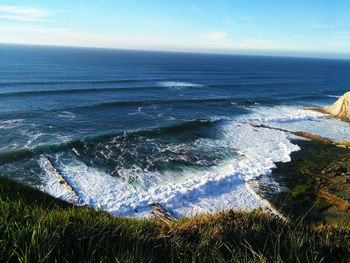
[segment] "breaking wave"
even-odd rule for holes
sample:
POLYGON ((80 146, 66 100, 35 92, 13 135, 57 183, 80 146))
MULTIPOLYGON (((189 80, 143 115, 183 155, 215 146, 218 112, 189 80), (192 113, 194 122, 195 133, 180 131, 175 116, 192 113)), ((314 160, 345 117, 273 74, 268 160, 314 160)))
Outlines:
POLYGON ((54 145, 43 145, 30 149, 19 149, 1 153, 1 163, 29 159, 36 159, 43 172, 41 176, 41 188, 50 194, 64 200, 73 201, 68 191, 58 180, 45 162, 44 154, 54 159, 58 168, 77 192, 81 203, 97 209, 101 209, 113 215, 140 217, 149 216, 151 203, 160 203, 170 209, 179 216, 187 216, 226 209, 237 208, 252 210, 258 208, 272 209, 269 204, 259 197, 249 186, 249 182, 263 175, 267 176, 275 166, 275 162, 286 162, 290 160, 290 154, 300 148, 290 140, 294 138, 282 131, 255 128, 252 124, 257 122, 290 129, 303 125, 304 130, 319 124, 322 132, 326 134, 329 118, 322 114, 294 106, 277 106, 273 107, 257 106, 250 110, 250 113, 234 119, 223 118, 207 119, 199 119, 167 126, 118 134, 104 134, 79 140, 71 140, 65 143, 54 145))
POLYGON ((170 81, 161 81, 163 82, 158 82, 158 85, 162 87, 173 88, 177 89, 186 88, 201 87, 205 86, 203 84, 193 83, 188 82, 170 81))

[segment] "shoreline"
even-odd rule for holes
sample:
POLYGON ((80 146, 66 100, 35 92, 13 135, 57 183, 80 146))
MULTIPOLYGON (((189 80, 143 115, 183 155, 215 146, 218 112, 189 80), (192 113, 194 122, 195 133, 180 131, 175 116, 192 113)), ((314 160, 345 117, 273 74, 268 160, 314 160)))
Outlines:
POLYGON ((260 194, 275 206, 283 213, 291 216, 295 218, 302 216, 308 219, 319 221, 344 223, 349 225, 350 215, 350 162, 345 160, 350 160, 350 150, 347 148, 342 148, 325 142, 300 140, 293 140, 293 142, 300 146, 300 150, 292 153, 290 162, 286 163, 278 162, 273 170, 270 177, 282 186, 280 191, 272 191, 260 178, 259 183, 260 188, 258 190, 260 194))
MULTIPOLYGON (((343 148, 336 145, 330 140, 319 139, 318 137, 314 140, 311 139, 307 141, 300 139, 292 139, 291 142, 299 146, 300 150, 290 153, 291 161, 287 162, 275 162, 276 168, 272 168, 272 171, 267 175, 262 175, 255 179, 246 182, 245 185, 246 190, 252 194, 262 205, 258 208, 249 209, 242 207, 224 209, 216 212, 205 212, 188 216, 179 216, 175 214, 177 218, 190 218, 210 214, 220 213, 220 211, 243 211, 252 212, 258 210, 264 211, 285 221, 289 221, 289 215, 295 216, 294 212, 285 208, 286 203, 276 202, 276 199, 282 197, 284 201, 287 200, 288 192, 292 192, 294 186, 292 184, 286 186, 284 180, 289 176, 293 177, 293 175, 287 174, 283 175, 282 173, 285 172, 285 167, 289 167, 298 166, 297 158, 303 157, 304 161, 308 162, 308 156, 304 154, 316 147, 331 149, 330 155, 337 153, 341 156, 350 156, 350 152, 347 147, 343 148), (275 189, 269 189, 264 182, 262 182, 261 178, 267 178, 278 185, 281 184, 281 186, 285 191, 280 192, 275 189), (276 176, 277 173, 281 176, 276 176)), ((335 199, 328 191, 321 191, 323 194, 323 199, 335 199)), ((152 205, 159 205, 155 203, 149 206, 151 209, 149 215, 142 218, 151 218, 153 214, 152 209, 152 205)), ((168 211, 173 214, 173 212, 165 206, 160 203, 160 207, 164 207, 164 211, 168 211)), ((260 126, 259 128, 275 129, 275 128, 266 126, 260 126)), ((136 216, 121 216, 127 218, 140 218, 136 216)), ((320 209, 325 209, 327 200, 320 209)), ((111 214, 112 217, 118 218, 120 216, 111 214)), ((79 204, 73 202, 72 205, 79 206, 79 204)), ((325 166, 329 160, 325 160, 325 166)), ((307 209, 301 210, 306 213, 307 209)), ((346 200, 342 203, 346 205, 346 200)), ((280 129, 276 128, 277 130, 282 130, 280 129)), ((290 132, 284 130, 284 132, 290 132)), ((107 212, 105 213, 109 214, 111 213, 107 212)))
MULTIPOLYGON (((152 210, 148 209, 150 205, 158 203, 181 217, 194 216, 198 214, 204 214, 217 211, 236 209, 240 209, 250 211, 257 209, 269 211, 273 214, 285 220, 284 211, 280 209, 276 204, 265 198, 266 194, 261 196, 259 189, 255 189, 250 182, 250 180, 257 181, 255 178, 263 177, 265 173, 273 174, 275 165, 280 166, 278 162, 287 162, 295 150, 304 151, 304 149, 299 150, 299 144, 291 141, 299 141, 294 138, 305 138, 321 144, 337 146, 346 148, 350 148, 350 141, 341 140, 344 138, 335 137, 339 140, 326 139, 327 133, 319 132, 325 137, 315 134, 315 130, 310 130, 314 133, 298 131, 303 127, 298 127, 293 130, 289 127, 274 127, 274 124, 254 124, 254 118, 250 121, 248 117, 247 122, 234 122, 229 126, 225 126, 225 132, 233 136, 226 138, 228 142, 233 139, 244 145, 250 136, 254 136, 258 137, 262 134, 264 139, 262 144, 255 142, 248 142, 247 152, 241 150, 240 155, 248 157, 241 170, 241 162, 225 171, 225 166, 218 166, 219 169, 218 176, 211 176, 208 181, 217 188, 222 197, 212 202, 205 200, 201 203, 196 203, 191 207, 193 211, 187 212, 180 206, 172 206, 172 204, 162 203, 163 199, 159 198, 143 198, 141 205, 131 209, 139 215, 128 215, 128 217, 148 217, 152 210), (283 140, 286 145, 278 146, 283 150, 275 155, 270 156, 271 148, 274 144, 283 140), (232 183, 226 174, 231 174, 231 170, 233 177, 237 176, 241 181, 240 187, 234 188, 236 183, 232 183), (234 134, 243 134, 249 132, 242 138, 234 134), (247 174, 247 178, 241 178, 240 173, 247 174), (232 196, 227 192, 230 187, 232 187, 232 196), (259 157, 268 155, 267 161, 259 157), (255 170, 249 170, 251 166, 258 166, 255 170), (288 151, 283 151, 285 146, 288 151), (274 137, 274 141, 269 139, 274 137), (225 200, 231 200, 226 203, 225 200), (256 147, 257 144, 261 146, 256 147)), ((45 165, 39 164, 44 171, 48 174, 45 167, 46 165, 52 174, 57 185, 58 183, 77 199, 81 199, 81 202, 71 201, 76 204, 80 203, 87 205, 91 204, 89 195, 91 188, 83 189, 84 185, 79 185, 79 180, 84 180, 83 174, 77 173, 80 177, 76 181, 72 180, 76 175, 72 168, 68 166, 61 168, 59 162, 57 165, 42 155, 45 165), (82 196, 78 198, 78 194, 83 194, 82 196), (62 170, 68 167, 72 169, 62 170)), ((341 203, 341 206, 347 207, 347 201, 342 202, 342 200, 338 199, 331 192, 322 190, 319 195, 328 200, 328 202, 336 200, 341 203)), ((124 212, 119 210, 117 206, 115 210, 106 209, 106 212, 116 216, 123 216, 124 212)), ((97 198, 90 207, 98 210, 102 207, 106 207, 107 203, 96 203, 97 198)), ((99 188, 109 186, 108 190, 116 185, 112 184, 108 185, 109 181, 101 181, 99 188)), ((298 112, 298 116, 300 115, 307 120, 308 113, 298 112)), ((194 194, 199 193, 203 197, 207 197, 193 187, 194 194)), ((188 200, 185 192, 184 197, 184 202, 188 200)), ((54 196, 60 197, 60 195, 48 192, 54 196)), ((77 161, 77 168, 81 164, 85 164, 77 161)), ((91 169, 87 172, 99 172, 91 169)), ((106 174, 102 173, 98 176, 102 177, 106 174)), ((113 192, 112 195, 119 194, 119 192, 113 192)), ((275 118, 279 119, 279 114, 275 118)), ((176 197, 177 193, 172 193, 176 197)), ((109 179, 108 175, 105 179, 109 179)), ((182 191, 178 192, 182 195, 182 191)), ((307 159, 308 156, 303 156, 307 159)))
MULTIPOLYGON (((281 204, 275 202, 269 197, 275 195, 275 189, 272 189, 270 195, 264 189, 260 190, 259 179, 261 177, 270 177, 278 183, 280 178, 274 178, 274 174, 278 173, 278 167, 282 166, 286 163, 282 162, 273 162, 277 167, 277 169, 272 167, 268 175, 261 175, 254 179, 246 181, 242 187, 249 193, 253 199, 250 202, 255 198, 257 207, 251 206, 244 206, 244 197, 241 195, 242 200, 241 207, 238 202, 236 207, 229 207, 221 209, 217 209, 217 211, 241 210, 252 211, 259 209, 266 211, 286 221, 288 220, 288 213, 282 208, 281 210, 281 204), (259 183, 257 185, 253 185, 255 181, 259 183)), ((250 125, 254 128, 275 130, 294 135, 296 135, 298 139, 303 137, 311 141, 320 145, 327 145, 336 147, 340 146, 344 149, 348 149, 349 141, 335 141, 321 137, 322 136, 304 132, 296 132, 280 128, 273 127, 262 124, 258 125, 251 123, 250 125)), ((160 202, 154 202, 147 205, 152 208, 152 204, 159 204, 166 210, 168 210, 178 217, 182 218, 211 213, 215 213, 215 211, 192 212, 179 216, 176 211, 172 211, 170 207, 168 207, 160 202)), ((69 183, 66 179, 62 180, 61 176, 57 176, 57 168, 51 164, 53 164, 49 159, 49 168, 52 172, 55 180, 59 180, 62 187, 67 186, 70 193, 77 194, 69 183), (60 181, 64 182, 62 185, 60 181)), ((288 139, 291 143, 297 145, 300 149, 296 152, 301 152, 305 151, 304 147, 308 147, 304 140, 288 139), (300 148, 300 142, 304 146, 300 148)), ((142 217, 147 218, 152 216, 152 209, 147 214, 144 210, 141 216, 124 216, 130 218, 138 218, 142 217)), ((322 191, 323 199, 334 199, 334 196, 328 191, 322 191)), ((292 157, 300 154, 293 151, 290 153, 291 161, 287 162, 288 166, 293 166, 295 162, 292 157)), ((124 215, 113 214, 114 212, 105 211, 115 217, 122 216, 124 215)), ((70 201, 75 205, 79 205, 80 202, 70 201)), ((307 160, 308 156, 302 156, 307 160)), ((346 200, 342 205, 346 205, 346 200)), ((92 207, 92 209, 100 209, 92 207)), ((263 189, 266 186, 262 185, 263 189)), ((335 148, 333 151, 337 151, 335 148)), ((43 158, 47 161, 47 159, 43 158)))
POLYGON ((291 162, 277 162, 269 175, 264 175, 255 180, 246 182, 246 187, 262 202, 272 209, 256 209, 250 212, 239 209, 208 213, 191 217, 175 218, 162 205, 153 204, 154 217, 144 218, 133 218, 112 216, 105 212, 84 206, 77 206, 26 186, 0 178, 0 211, 5 217, 0 219, 0 239, 5 249, 0 248, 0 260, 19 260, 25 257, 36 263, 44 258, 51 262, 62 258, 73 262, 86 257, 94 261, 123 262, 160 261, 158 262, 197 261, 201 262, 228 261, 239 262, 243 260, 273 262, 279 260, 287 262, 306 262, 311 256, 316 261, 333 262, 331 261, 345 262, 350 256, 350 212, 339 212, 339 207, 330 202, 338 199, 324 200, 318 193, 322 190, 347 185, 347 189, 340 188, 338 193, 347 194, 350 201, 350 149, 318 140, 291 139, 292 143, 298 145, 300 150, 291 152, 291 162), (282 191, 264 191, 265 184, 260 184, 264 176, 281 184, 282 191), (348 159, 347 168, 340 166, 344 158, 348 159), (12 235, 4 238, 3 229, 12 235), (325 181, 325 177, 331 179, 330 183, 325 181), (258 182, 256 190, 254 182, 258 182), (334 179, 348 179, 339 181, 334 179))

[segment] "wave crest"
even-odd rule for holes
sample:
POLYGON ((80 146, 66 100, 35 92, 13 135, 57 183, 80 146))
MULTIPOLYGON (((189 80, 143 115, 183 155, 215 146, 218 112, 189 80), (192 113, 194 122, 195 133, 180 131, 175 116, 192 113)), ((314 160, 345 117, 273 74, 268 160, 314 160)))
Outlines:
POLYGON ((161 81, 163 82, 158 82, 158 86, 159 85, 163 87, 179 89, 184 88, 201 87, 205 86, 202 84, 188 82, 170 81, 161 81))

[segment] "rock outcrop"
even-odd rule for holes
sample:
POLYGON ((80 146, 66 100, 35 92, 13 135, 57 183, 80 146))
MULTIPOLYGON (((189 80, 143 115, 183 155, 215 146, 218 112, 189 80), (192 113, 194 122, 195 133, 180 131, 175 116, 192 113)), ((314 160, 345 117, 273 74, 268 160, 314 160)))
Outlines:
POLYGON ((322 109, 324 112, 339 118, 346 121, 350 121, 350 91, 348 92, 347 92, 342 96, 333 104, 329 106, 322 109))

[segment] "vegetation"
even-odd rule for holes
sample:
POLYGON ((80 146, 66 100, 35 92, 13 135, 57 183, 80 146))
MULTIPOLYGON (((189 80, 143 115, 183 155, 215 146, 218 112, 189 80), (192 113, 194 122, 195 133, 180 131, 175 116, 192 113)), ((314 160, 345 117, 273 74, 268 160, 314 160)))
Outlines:
POLYGON ((350 219, 350 150, 345 148, 341 148, 331 144, 321 142, 307 141, 298 141, 296 142, 302 149, 291 154, 291 162, 283 163, 278 163, 272 175, 279 183, 288 190, 281 193, 271 193, 271 191, 265 191, 266 196, 278 207, 290 216, 297 218, 302 216, 309 220, 321 220, 324 222, 335 222, 350 225, 350 219))
POLYGON ((5 179, 0 179, 0 262, 215 262, 338 262, 346 262, 350 257, 350 228, 342 226, 298 222, 288 223, 258 211, 252 213, 236 212, 232 211, 179 220, 168 225, 151 220, 142 220, 122 218, 114 218, 102 212, 98 212, 84 207, 74 207, 38 191, 5 179))

